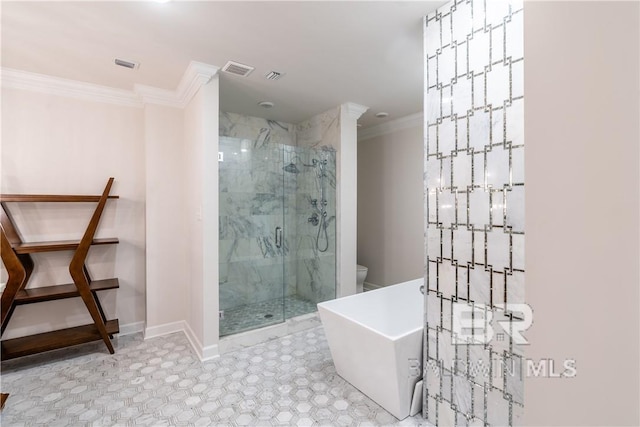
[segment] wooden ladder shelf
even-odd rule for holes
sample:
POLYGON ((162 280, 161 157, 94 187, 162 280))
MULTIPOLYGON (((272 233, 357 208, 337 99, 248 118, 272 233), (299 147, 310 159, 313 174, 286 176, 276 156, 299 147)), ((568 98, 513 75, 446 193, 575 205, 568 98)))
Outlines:
POLYGON ((115 352, 111 341, 112 335, 119 332, 118 319, 107 320, 97 294, 98 291, 119 288, 118 278, 99 280, 92 280, 86 266, 86 261, 89 249, 93 245, 119 244, 118 238, 94 238, 100 219, 107 201, 119 197, 109 195, 114 179, 110 177, 101 196, 72 195, 38 195, 0 194, 1 257, 8 274, 7 282, 0 300, 1 333, 3 334, 16 306, 21 305, 77 297, 82 299, 93 320, 90 324, 1 341, 1 357, 5 360, 99 340, 103 340, 111 355, 115 352), (96 208, 81 240, 73 241, 22 242, 6 205, 10 202, 97 202, 96 208), (34 262, 30 254, 55 251, 75 251, 68 269, 74 283, 27 289, 27 284, 34 268, 34 262))

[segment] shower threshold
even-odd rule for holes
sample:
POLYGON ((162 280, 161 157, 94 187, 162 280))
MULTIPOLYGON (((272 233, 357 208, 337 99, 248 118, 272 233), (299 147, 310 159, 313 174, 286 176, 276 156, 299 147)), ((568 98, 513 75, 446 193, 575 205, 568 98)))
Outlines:
POLYGON ((242 306, 224 310, 224 319, 220 319, 220 337, 227 336, 255 329, 282 323, 288 319, 318 311, 315 303, 309 301, 294 295, 284 298, 284 314, 283 311, 283 299, 280 298, 242 306))

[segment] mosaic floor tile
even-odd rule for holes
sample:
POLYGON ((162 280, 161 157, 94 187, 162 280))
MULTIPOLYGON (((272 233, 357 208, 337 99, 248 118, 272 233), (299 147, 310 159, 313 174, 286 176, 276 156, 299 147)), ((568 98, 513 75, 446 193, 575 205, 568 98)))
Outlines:
POLYGON ((315 303, 309 301, 298 297, 294 295, 284 298, 284 304, 282 298, 265 301, 253 304, 249 304, 224 311, 224 318, 220 320, 220 336, 226 336, 232 334, 250 330, 260 327, 281 323, 286 319, 317 311, 317 307, 315 303))
POLYGON ((82 425, 103 426, 145 425, 149 426, 234 425, 269 426, 318 426, 395 425, 409 426, 430 425, 418 415, 399 421, 336 374, 322 327, 318 327, 227 354, 208 362, 200 362, 192 351, 185 336, 179 333, 143 341, 141 334, 119 337, 114 341, 116 353, 109 356, 101 342, 10 361, 2 362, 2 391, 11 393, 0 419, 2 427, 27 425, 72 426, 82 425))

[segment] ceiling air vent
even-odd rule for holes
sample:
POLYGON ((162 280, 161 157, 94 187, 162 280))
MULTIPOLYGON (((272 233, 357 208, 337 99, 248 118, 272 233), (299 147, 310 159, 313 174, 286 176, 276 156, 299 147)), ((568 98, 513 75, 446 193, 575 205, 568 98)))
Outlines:
POLYGON ((248 76, 255 68, 250 66, 232 61, 228 61, 222 69, 222 71, 244 77, 248 76))
POLYGON ((284 73, 279 72, 275 71, 271 71, 265 75, 265 78, 268 80, 277 80, 284 76, 284 73))
POLYGON ((116 58, 114 62, 116 65, 131 69, 136 69, 139 67, 139 63, 133 61, 129 61, 116 58))

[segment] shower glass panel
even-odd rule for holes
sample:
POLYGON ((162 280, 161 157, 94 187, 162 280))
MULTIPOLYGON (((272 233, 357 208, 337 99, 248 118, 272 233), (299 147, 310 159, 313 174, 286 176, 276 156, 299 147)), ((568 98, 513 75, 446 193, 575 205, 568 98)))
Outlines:
POLYGON ((295 234, 290 236, 294 253, 293 265, 287 265, 287 271, 295 271, 295 289, 287 288, 297 297, 292 303, 298 303, 289 310, 294 316, 316 311, 316 303, 336 298, 336 153, 332 148, 326 147, 317 148, 297 147, 287 147, 285 154, 285 171, 295 165, 299 173, 293 173, 296 177, 295 204, 289 212, 293 212, 294 217, 288 214, 286 219, 289 224, 295 224, 295 234))
POLYGON ((256 147, 252 140, 238 138, 220 137, 219 150, 219 211, 220 233, 219 247, 220 295, 220 336, 231 334, 284 321, 284 256, 288 249, 284 241, 284 194, 283 151, 282 146, 267 143, 256 147))
POLYGON ((287 319, 317 311, 317 303, 336 297, 336 153, 331 147, 311 148, 274 143, 267 138, 255 140, 221 136, 219 164, 220 278, 220 337, 283 322, 287 319))

